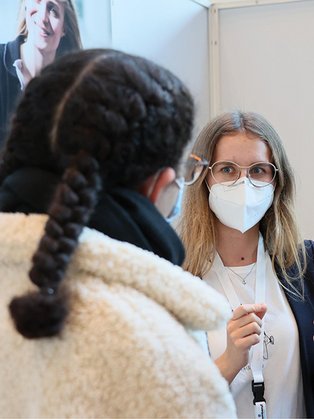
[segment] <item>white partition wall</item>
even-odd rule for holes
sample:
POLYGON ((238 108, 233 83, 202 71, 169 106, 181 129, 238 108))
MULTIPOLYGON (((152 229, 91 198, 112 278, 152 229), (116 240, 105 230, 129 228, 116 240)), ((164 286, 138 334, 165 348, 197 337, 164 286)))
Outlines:
POLYGON ((213 4, 210 11, 211 41, 210 45, 211 65, 211 114, 234 109, 251 110, 261 113, 270 120, 282 138, 297 178, 297 214, 301 225, 303 237, 314 238, 314 179, 313 175, 314 157, 314 0, 283 0, 275 1, 267 0, 251 1, 243 0, 241 1, 221 1, 213 4))
POLYGON ((196 101, 196 126, 194 130, 198 131, 209 119, 209 105, 208 34, 208 8, 203 5, 206 1, 201 2, 185 0, 112 0, 112 44, 114 48, 141 55, 151 59, 171 70, 183 80, 189 87, 196 101))
POLYGON ((19 0, 0 0, 0 43, 5 43, 15 38, 17 34, 19 4, 19 0))
POLYGON ((111 0, 75 0, 78 5, 79 19, 82 40, 84 48, 93 48, 102 47, 107 48, 111 46, 111 0))

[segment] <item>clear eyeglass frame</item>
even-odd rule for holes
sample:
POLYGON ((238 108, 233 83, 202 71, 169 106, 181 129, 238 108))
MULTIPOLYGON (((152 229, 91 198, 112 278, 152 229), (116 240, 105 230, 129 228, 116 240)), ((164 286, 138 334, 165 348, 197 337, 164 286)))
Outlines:
POLYGON ((184 172, 184 183, 187 187, 195 183, 199 178, 203 172, 209 168, 209 162, 205 159, 195 154, 191 153, 185 163, 184 172))
POLYGON ((218 161, 210 166, 207 160, 195 154, 190 154, 190 155, 186 163, 185 178, 185 185, 189 186, 195 183, 200 177, 204 172, 204 170, 210 170, 212 176, 214 180, 218 183, 223 183, 226 181, 219 181, 214 175, 214 169, 217 165, 222 163, 229 164, 233 165, 239 169, 236 178, 232 179, 232 183, 226 186, 231 186, 235 184, 240 177, 242 169, 246 169, 246 175, 253 186, 260 188, 267 186, 273 182, 277 174, 278 170, 275 165, 269 162, 257 162, 249 166, 241 166, 234 162, 230 161, 218 161), (270 167, 273 172, 272 178, 271 178, 261 186, 259 179, 252 179, 250 172, 252 168, 261 166, 261 165, 270 167))
POLYGON ((275 165, 269 162, 265 162, 263 161, 254 163, 248 166, 242 166, 232 161, 216 161, 213 165, 208 167, 214 180, 218 183, 222 183, 230 181, 231 183, 226 186, 232 186, 240 179, 242 170, 246 170, 246 175, 249 181, 254 187, 258 188, 262 188, 267 186, 271 184, 274 180, 278 171, 275 165), (222 180, 217 178, 214 173, 215 171, 215 167, 218 167, 220 165, 225 168, 232 166, 237 169, 235 170, 233 178, 229 180, 227 172, 226 175, 226 179, 222 180), (264 178, 262 173, 258 172, 256 175, 256 180, 253 176, 255 171, 251 174, 252 169, 264 170, 264 178), (267 175, 266 171, 269 169, 270 173, 267 175))

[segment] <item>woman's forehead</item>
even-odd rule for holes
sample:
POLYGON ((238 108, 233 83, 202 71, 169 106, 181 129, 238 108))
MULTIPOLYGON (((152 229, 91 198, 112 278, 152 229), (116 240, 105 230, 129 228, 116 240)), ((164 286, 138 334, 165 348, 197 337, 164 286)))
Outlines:
POLYGON ((256 135, 244 132, 239 132, 237 133, 224 135, 218 140, 214 150, 214 157, 218 160, 238 160, 245 160, 250 162, 259 161, 268 161, 271 156, 271 151, 269 145, 262 139, 256 135))

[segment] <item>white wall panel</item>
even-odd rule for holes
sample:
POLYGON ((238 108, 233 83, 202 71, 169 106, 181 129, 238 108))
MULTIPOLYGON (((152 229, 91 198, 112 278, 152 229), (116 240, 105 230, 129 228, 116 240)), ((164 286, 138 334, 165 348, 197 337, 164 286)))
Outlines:
POLYGON ((180 77, 189 87, 196 101, 196 131, 209 120, 209 87, 208 52, 208 29, 207 8, 193 1, 185 0, 112 0, 112 44, 114 48, 147 57, 166 67, 180 77))
POLYGON ((17 33, 18 9, 19 11, 19 0, 0 0, 0 43, 5 43, 15 38, 17 33))

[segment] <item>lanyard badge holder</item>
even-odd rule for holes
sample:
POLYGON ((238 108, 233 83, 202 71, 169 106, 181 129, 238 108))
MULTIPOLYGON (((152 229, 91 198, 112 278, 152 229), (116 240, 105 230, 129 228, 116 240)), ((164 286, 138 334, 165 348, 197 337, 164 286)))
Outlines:
MULTIPOLYGON (((252 356, 251 367, 253 378, 252 384, 253 402, 255 410, 255 418, 262 419, 267 419, 266 410, 266 401, 264 397, 264 392, 265 388, 262 367, 263 369, 263 348, 264 326, 263 322, 261 330, 261 338, 259 343, 252 348, 252 356)), ((259 239, 257 257, 256 281, 255 290, 255 303, 265 302, 266 286, 266 260, 262 236, 260 235, 259 239)))
MULTIPOLYGON (((265 388, 262 369, 263 367, 263 347, 264 325, 262 325, 261 338, 259 343, 252 347, 252 360, 250 364, 253 377, 252 384, 253 401, 256 419, 267 419, 266 410, 266 401, 264 397, 264 392, 265 388)), ((265 302, 266 286, 266 258, 264 248, 262 235, 260 233, 258 244, 256 271, 255 299, 255 303, 265 302)), ((219 281, 231 306, 233 311, 241 304, 229 277, 226 273, 226 270, 218 254, 217 254, 214 260, 214 265, 217 272, 219 281)))
POLYGON ((252 387, 253 397, 254 395, 253 403, 255 407, 255 418, 267 419, 266 412, 266 401, 264 397, 264 388, 265 390, 264 382, 260 382, 258 383, 253 380, 252 381, 252 387))

